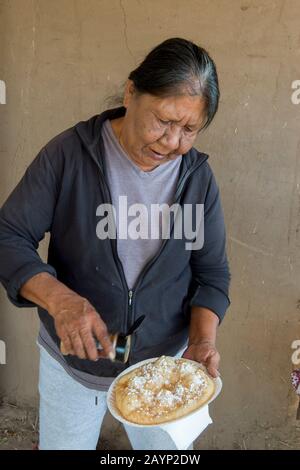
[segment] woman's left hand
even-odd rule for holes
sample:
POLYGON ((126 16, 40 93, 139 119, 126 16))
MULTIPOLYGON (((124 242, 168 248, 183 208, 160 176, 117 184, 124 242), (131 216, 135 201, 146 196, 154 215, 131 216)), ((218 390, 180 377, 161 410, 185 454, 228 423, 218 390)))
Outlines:
POLYGON ((215 378, 219 376, 218 370, 220 359, 220 355, 217 350, 214 344, 206 339, 201 341, 189 344, 188 348, 187 348, 182 356, 183 358, 193 360, 197 362, 201 363, 206 367, 207 371, 211 376, 215 378))

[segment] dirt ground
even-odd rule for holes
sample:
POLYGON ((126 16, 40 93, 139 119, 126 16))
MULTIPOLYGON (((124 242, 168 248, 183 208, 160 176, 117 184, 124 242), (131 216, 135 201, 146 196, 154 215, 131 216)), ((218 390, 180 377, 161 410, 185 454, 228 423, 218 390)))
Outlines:
MULTIPOLYGON (((36 449, 38 441, 38 413, 36 409, 28 408, 22 408, 10 403, 5 403, 0 406, 0 450, 25 450, 36 449)), ((107 415, 105 418, 97 449, 102 450, 131 449, 127 436, 120 424, 107 415)))
MULTIPOLYGON (((38 437, 38 415, 36 409, 19 407, 11 403, 6 403, 0 404, 0 450, 33 450, 37 447, 38 437)), ((250 449, 264 449, 268 450, 277 449, 285 450, 300 449, 300 421, 293 429, 288 432, 282 432, 279 438, 278 430, 266 429, 264 428, 258 429, 250 435, 239 435, 231 445, 225 447, 237 450, 250 449)), ((122 426, 108 414, 105 418, 97 448, 100 450, 124 450, 131 449, 127 436, 122 426)), ((194 447, 195 450, 208 449, 215 450, 224 448, 218 444, 217 434, 210 440, 210 431, 208 431, 201 436, 201 441, 195 442, 194 447)))

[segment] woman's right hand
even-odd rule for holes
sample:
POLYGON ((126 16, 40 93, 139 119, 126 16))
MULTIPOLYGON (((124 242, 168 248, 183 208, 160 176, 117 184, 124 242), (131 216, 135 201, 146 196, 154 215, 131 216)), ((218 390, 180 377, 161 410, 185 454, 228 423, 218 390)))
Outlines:
POLYGON ((61 294, 54 299, 51 303, 48 310, 54 319, 57 334, 61 340, 61 351, 65 354, 77 355, 80 359, 88 359, 96 361, 101 357, 108 357, 113 360, 115 356, 115 352, 111 343, 106 326, 99 314, 90 303, 89 301, 72 291, 70 292, 61 294), (103 349, 100 352, 96 347, 95 338, 99 341, 103 349))
POLYGON ((50 274, 46 272, 42 272, 35 275, 24 283, 20 290, 19 294, 23 297, 47 310, 54 319, 57 334, 61 340, 61 349, 64 354, 72 354, 77 356, 82 359, 98 360, 101 357, 108 357, 113 360, 115 356, 115 352, 111 343, 106 326, 99 314, 89 302, 86 298, 82 297, 50 274), (103 349, 100 353, 96 347, 95 338, 99 341, 103 349))

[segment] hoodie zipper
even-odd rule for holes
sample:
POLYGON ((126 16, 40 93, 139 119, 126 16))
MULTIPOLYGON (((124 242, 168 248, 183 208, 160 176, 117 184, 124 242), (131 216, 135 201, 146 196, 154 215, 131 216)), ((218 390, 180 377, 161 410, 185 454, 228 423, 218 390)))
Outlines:
MULTIPOLYGON (((129 325, 130 328, 133 323, 134 319, 134 315, 132 313, 132 304, 133 290, 129 290, 128 293, 128 313, 127 317, 130 318, 132 318, 132 322, 129 325)), ((129 331, 127 330, 129 329, 125 330, 123 331, 129 331)), ((127 324, 128 326, 128 321, 127 324)))
POLYGON ((132 299, 133 291, 131 290, 130 289, 128 293, 129 303, 130 308, 132 304, 132 299))
MULTIPOLYGON (((117 252, 116 241, 115 239, 110 240, 113 254, 116 265, 118 269, 123 286, 127 293, 127 310, 122 327, 122 332, 125 333, 130 328, 134 321, 128 320, 133 318, 132 309, 133 289, 129 289, 126 279, 124 271, 123 266, 117 252)), ((112 200, 110 191, 109 187, 106 182, 102 169, 100 169, 103 181, 107 194, 107 198, 110 204, 112 204, 112 200)))

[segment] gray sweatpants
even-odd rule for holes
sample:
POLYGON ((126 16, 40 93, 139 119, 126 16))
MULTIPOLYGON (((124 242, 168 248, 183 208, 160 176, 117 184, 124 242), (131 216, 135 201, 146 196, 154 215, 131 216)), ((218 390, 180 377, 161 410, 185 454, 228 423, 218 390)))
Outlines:
MULTIPOLYGON (((44 450, 94 450, 97 444, 104 416, 107 410, 106 399, 107 393, 87 388, 73 379, 64 369, 43 347, 39 345, 40 351, 40 369, 39 382, 40 404, 40 428, 39 449, 44 450), (96 397, 98 398, 96 406, 96 397)), ((147 428, 143 429, 127 425, 123 425, 133 449, 148 450, 176 450, 176 446, 168 434, 160 428, 147 428)), ((185 349, 183 349, 175 357, 181 357, 185 349)))

